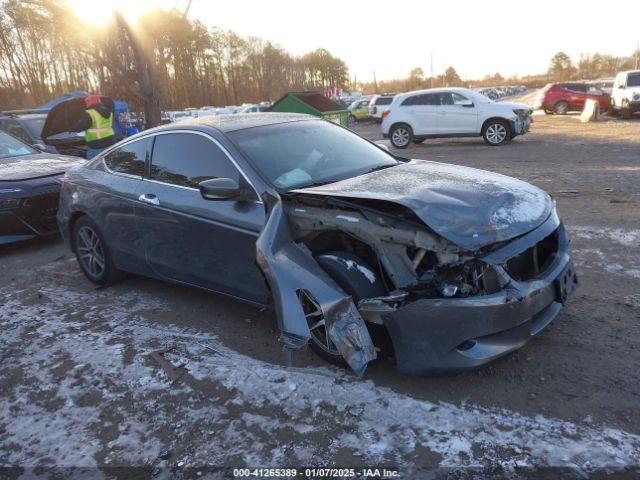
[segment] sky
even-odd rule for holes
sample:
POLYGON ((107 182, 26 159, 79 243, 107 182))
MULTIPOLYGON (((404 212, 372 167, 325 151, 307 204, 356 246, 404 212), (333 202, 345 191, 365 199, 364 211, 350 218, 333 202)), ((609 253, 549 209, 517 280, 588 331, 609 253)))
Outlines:
MULTIPOLYGON (((257 36, 276 43, 297 56, 322 46, 347 63, 353 80, 354 74, 358 81, 371 81, 375 72, 377 80, 404 77, 415 67, 421 67, 429 76, 433 54, 433 72, 440 75, 447 66, 454 66, 462 78, 472 79, 499 72, 504 76, 543 73, 555 52, 564 51, 577 61, 581 53, 609 53, 615 55, 629 55, 637 48, 640 37, 637 21, 640 17, 640 0, 620 0, 610 3, 587 0, 481 1, 349 0, 253 0, 192 0, 189 18, 234 31, 243 36, 257 36), (616 17, 621 23, 610 21, 616 17)), ((189 0, 175 0, 179 8, 184 8, 189 0)))

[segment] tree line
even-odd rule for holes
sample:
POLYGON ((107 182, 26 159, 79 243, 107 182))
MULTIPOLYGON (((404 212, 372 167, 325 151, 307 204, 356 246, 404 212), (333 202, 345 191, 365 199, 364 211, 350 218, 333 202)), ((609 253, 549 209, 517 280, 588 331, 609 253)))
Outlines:
POLYGON ((75 90, 94 92, 128 101, 132 108, 145 110, 148 125, 158 124, 161 109, 167 110, 206 105, 219 106, 276 99, 289 90, 323 90, 334 86, 346 88, 350 77, 346 64, 323 48, 295 57, 274 43, 255 37, 244 38, 234 33, 191 20, 175 10, 168 11, 157 8, 142 15, 133 26, 116 13, 106 26, 100 27, 80 21, 62 0, 5 0, 0 6, 0 105, 4 108, 29 108, 43 103, 64 93, 75 90))
POLYGON ((559 52, 554 55, 551 60, 547 72, 550 80, 557 81, 592 79, 615 76, 617 72, 640 68, 640 48, 631 55, 627 57, 618 57, 611 55, 598 53, 581 55, 577 63, 574 64, 569 55, 564 52, 559 52))

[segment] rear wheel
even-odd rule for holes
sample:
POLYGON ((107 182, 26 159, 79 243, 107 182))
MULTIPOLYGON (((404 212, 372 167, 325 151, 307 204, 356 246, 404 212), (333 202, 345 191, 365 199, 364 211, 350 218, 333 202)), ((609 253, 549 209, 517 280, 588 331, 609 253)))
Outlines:
POLYGON ((569 103, 565 101, 558 101, 554 106, 554 113, 560 115, 565 115, 569 110, 569 103))
POLYGON ((393 146, 399 149, 406 149, 413 140, 413 133, 412 128, 405 124, 399 124, 392 127, 389 133, 390 142, 391 142, 393 146))
POLYGON ((502 145, 508 142, 510 138, 510 129, 508 124, 503 120, 496 119, 490 121, 484 126, 483 137, 486 143, 491 146, 497 146, 502 145))
POLYGON ((543 110, 545 114, 550 115, 554 113, 553 110, 549 109, 545 109, 543 110))
POLYGON ((76 221, 73 227, 73 241, 76 257, 83 272, 88 279, 93 283, 100 286, 106 286, 111 284, 121 277, 121 272, 113 265, 111 254, 97 225, 88 216, 83 216, 76 221))
POLYGON ((629 119, 631 116, 631 112, 629 108, 628 101, 624 100, 623 100, 621 105, 620 114, 621 118, 625 119, 629 119))
MULTIPOLYGON (((355 255, 347 252, 330 252, 317 256, 316 260, 336 283, 340 286, 345 293, 351 295, 356 305, 360 299, 384 295, 386 290, 381 280, 365 262, 355 255)), ((319 356, 330 363, 340 366, 346 366, 347 364, 329 337, 326 327, 324 316, 320 307, 315 300, 306 291, 301 290, 299 295, 311 334, 311 338, 309 344, 312 350, 319 356)))

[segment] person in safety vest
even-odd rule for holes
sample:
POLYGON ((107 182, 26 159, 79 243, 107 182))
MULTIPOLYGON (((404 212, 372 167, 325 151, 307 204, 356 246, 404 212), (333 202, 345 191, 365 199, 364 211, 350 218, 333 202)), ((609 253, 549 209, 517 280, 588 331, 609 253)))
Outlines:
POLYGON ((86 107, 85 114, 77 126, 77 131, 85 130, 85 140, 88 146, 86 158, 91 159, 108 147, 116 143, 115 133, 113 127, 113 117, 114 113, 112 108, 102 103, 99 95, 90 95, 83 99, 86 107))

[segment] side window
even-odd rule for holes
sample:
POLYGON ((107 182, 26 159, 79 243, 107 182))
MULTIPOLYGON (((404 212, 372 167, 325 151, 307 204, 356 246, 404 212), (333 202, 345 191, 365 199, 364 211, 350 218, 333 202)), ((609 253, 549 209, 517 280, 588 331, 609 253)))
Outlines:
POLYGON ((440 98, 440 105, 446 106, 450 105, 454 105, 454 103, 453 96, 451 92, 443 92, 439 94, 440 98))
POLYGON ((568 85, 566 88, 571 91, 581 93, 586 93, 587 89, 586 85, 582 84, 574 84, 572 85, 568 85))
POLYGON ((402 102, 402 106, 432 105, 436 105, 438 101, 438 94, 418 94, 420 95, 415 95, 407 98, 402 102))
POLYGON ((451 93, 451 94, 453 105, 462 105, 466 103, 468 103, 469 99, 465 97, 464 96, 454 92, 451 93))
POLYGON ((148 158, 152 141, 150 137, 129 143, 111 152, 104 157, 104 161, 109 170, 115 172, 138 176, 143 176, 145 169, 145 162, 148 158))
POLYGON ((198 184, 203 181, 214 178, 229 178, 239 181, 239 171, 222 150, 211 140, 201 135, 186 133, 173 133, 156 136, 151 167, 151 179, 185 187, 198 188, 198 184))
POLYGON ((32 142, 27 133, 17 120, 3 120, 1 128, 8 133, 18 139, 26 143, 31 144, 32 142))

